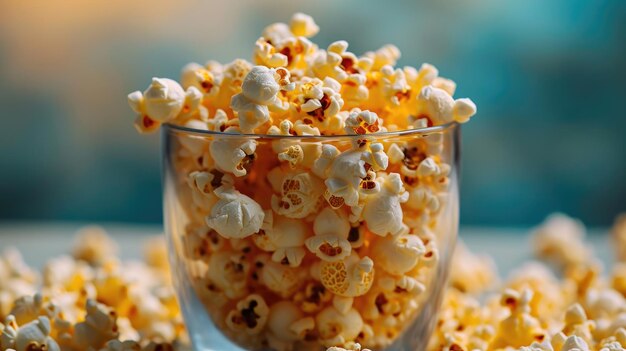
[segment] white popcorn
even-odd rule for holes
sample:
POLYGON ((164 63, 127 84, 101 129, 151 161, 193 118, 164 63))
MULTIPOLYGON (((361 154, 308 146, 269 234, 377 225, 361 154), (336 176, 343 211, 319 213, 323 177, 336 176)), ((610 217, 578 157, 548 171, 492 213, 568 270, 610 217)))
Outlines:
POLYGON ((611 289, 604 289, 600 290, 591 290, 587 292, 584 302, 585 306, 585 310, 589 312, 589 316, 594 319, 607 318, 614 318, 621 313, 626 312, 626 300, 618 291, 611 289))
POLYGON ((288 66, 289 62, 288 58, 284 53, 277 52, 276 48, 263 37, 256 40, 254 54, 255 58, 255 62, 272 68, 279 67, 283 67, 288 66))
POLYGON ((47 317, 42 316, 30 322, 19 327, 13 316, 9 315, 6 320, 4 328, 0 337, 0 347, 2 350, 29 351, 37 350, 60 351, 59 345, 49 336, 51 329, 50 321, 47 317))
POLYGON ((374 180, 375 174, 370 169, 377 170, 387 168, 387 159, 382 150, 382 144, 374 143, 369 146, 372 151, 349 150, 341 153, 335 148, 329 145, 322 146, 322 155, 316 162, 313 169, 314 173, 323 178, 326 178, 325 182, 328 192, 325 196, 328 202, 335 208, 341 207, 344 203, 349 206, 357 206, 359 203, 359 193, 371 194, 379 190, 378 185, 374 180))
POLYGON ((75 347, 82 350, 86 350, 91 348, 98 349, 104 346, 107 341, 118 337, 118 331, 116 323, 117 317, 117 313, 108 307, 93 300, 89 299, 86 304, 86 314, 85 321, 76 324, 74 328, 73 343, 75 347))
POLYGON ((209 261, 209 268, 207 272, 207 278, 214 286, 225 294, 228 298, 238 298, 244 296, 247 290, 247 285, 246 278, 250 267, 249 263, 241 259, 241 255, 233 251, 221 251, 212 254, 209 261))
POLYGON ((309 250, 324 261, 333 262, 339 261, 350 255, 352 250, 350 242, 347 240, 351 228, 347 216, 341 211, 336 211, 331 208, 326 207, 317 215, 314 221, 313 229, 315 236, 308 238, 305 243, 309 250))
POLYGON ((370 195, 363 210, 363 217, 367 224, 368 229, 375 234, 382 236, 389 234, 395 235, 407 231, 406 225, 402 222, 403 218, 403 212, 400 204, 409 200, 409 195, 405 190, 399 174, 392 173, 387 176, 379 178, 379 183, 383 184, 380 191, 376 194, 370 195))
MULTIPOLYGON (((305 317, 301 310, 292 302, 287 300, 283 300, 272 305, 269 311, 268 328, 272 335, 283 341, 292 342, 302 339, 306 330, 311 330, 314 326, 308 325, 304 328, 300 325, 295 324, 305 317), (294 324, 297 328, 294 328, 294 324)), ((312 319, 308 319, 305 323, 309 324, 312 319)))
POLYGON ((375 262, 388 273, 396 275, 402 275, 413 269, 417 264, 421 256, 426 253, 426 249, 422 241, 418 236, 409 234, 402 234, 395 236, 387 236, 376 241, 373 247, 373 253, 375 262))
POLYGON ((214 140, 210 143, 209 149, 211 157, 215 162, 216 167, 222 172, 231 173, 238 177, 243 176, 247 174, 247 165, 254 160, 257 144, 255 140, 249 140, 225 137, 214 140))
POLYGON ((426 86, 421 91, 417 98, 418 102, 418 114, 419 118, 427 118, 432 125, 441 125, 455 121, 461 123, 467 122, 476 112, 476 106, 471 100, 466 98, 454 100, 447 92, 441 89, 430 86, 426 86))
POLYGON ((589 351, 589 348, 586 342, 581 338, 577 336, 573 335, 570 335, 565 341, 562 346, 560 350, 563 351, 589 351))
POLYGON ((261 332, 267 323, 269 313, 269 309, 263 297, 257 294, 252 294, 237 303, 236 309, 231 310, 226 318, 226 325, 232 330, 238 332, 244 332, 248 334, 257 334, 261 332))
POLYGON ((261 231, 253 236, 254 242, 262 249, 269 251, 273 251, 272 258, 274 262, 286 263, 293 267, 299 266, 305 256, 304 243, 305 239, 308 235, 307 225, 303 221, 279 216, 273 216, 272 211, 265 211, 265 219, 261 231))
POLYGON ((354 297, 363 295, 371 288, 374 276, 374 262, 367 256, 361 258, 355 253, 353 253, 342 261, 332 262, 322 261, 320 276, 322 284, 329 290, 337 295, 347 297, 354 297))
POLYGON ((319 334, 320 340, 325 346, 329 347, 335 345, 342 345, 355 339, 361 331, 363 327, 363 321, 361 316, 357 310, 351 309, 346 313, 344 314, 338 311, 333 307, 329 306, 316 315, 315 320, 316 328, 319 334))
POLYGON ((261 269, 260 270, 259 281, 269 289, 284 298, 291 296, 301 287, 307 277, 306 271, 296 267, 292 267, 269 260, 265 260, 261 269))
POLYGON ((293 90, 293 85, 288 82, 288 71, 284 69, 279 70, 270 69, 264 66, 254 66, 246 76, 242 85, 242 92, 232 97, 231 103, 230 107, 238 113, 239 125, 243 133, 254 133, 257 128, 269 120, 269 113, 270 109, 274 111, 286 111, 289 104, 279 99, 277 95, 281 89, 288 90, 293 90), (277 80, 287 79, 282 86, 277 80))
POLYGON ((166 123, 180 116, 186 116, 198 111, 202 97, 202 93, 194 87, 189 87, 186 92, 176 81, 165 78, 153 78, 150 86, 143 93, 136 91, 128 95, 128 101, 131 107, 138 116, 134 124, 140 132, 150 132, 155 130, 159 127, 161 123, 166 123))
POLYGON ((228 186, 224 186, 215 190, 214 193, 219 199, 211 209, 211 213, 206 219, 206 223, 208 227, 214 229, 221 235, 226 238, 236 238, 241 239, 258 232, 261 227, 263 220, 265 214, 259 204, 249 197, 228 186))
POLYGON ((320 179, 310 173, 302 172, 303 173, 288 174, 281 179, 280 196, 272 195, 271 204, 274 211, 279 214, 290 218, 294 218, 298 219, 307 217, 315 211, 319 206, 321 202, 321 197, 323 189, 323 185, 320 179))

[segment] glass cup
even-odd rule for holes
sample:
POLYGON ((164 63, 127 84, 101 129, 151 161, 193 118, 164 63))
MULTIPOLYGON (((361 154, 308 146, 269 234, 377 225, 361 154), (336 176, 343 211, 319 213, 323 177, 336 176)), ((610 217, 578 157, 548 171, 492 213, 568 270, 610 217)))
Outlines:
POLYGON ((355 342, 374 350, 424 350, 435 323, 457 234, 459 213, 458 176, 460 126, 453 124, 395 132, 334 136, 288 136, 225 134, 167 124, 163 129, 164 221, 175 285, 190 337, 196 350, 323 350, 331 346, 353 347, 355 342))

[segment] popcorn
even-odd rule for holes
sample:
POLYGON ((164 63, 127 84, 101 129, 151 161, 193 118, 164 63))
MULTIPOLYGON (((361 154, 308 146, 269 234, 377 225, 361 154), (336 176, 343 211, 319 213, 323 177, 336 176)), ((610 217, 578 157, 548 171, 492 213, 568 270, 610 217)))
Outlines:
POLYGON ((12 349, 18 351, 45 350, 56 351, 60 350, 59 346, 49 335, 51 327, 49 319, 43 315, 32 321, 19 327, 13 316, 9 315, 6 320, 4 329, 0 338, 0 347, 4 350, 12 349))
POLYGON ((354 297, 363 295, 371 288, 374 276, 374 263, 371 258, 367 257, 359 258, 357 254, 353 253, 344 260, 336 262, 331 262, 323 261, 321 265, 321 282, 326 288, 335 294, 345 297, 354 297))
POLYGON ((288 104, 278 98, 277 94, 281 90, 294 90, 294 85, 288 81, 289 73, 285 68, 276 70, 270 69, 264 66, 254 66, 246 76, 242 85, 242 92, 233 96, 230 107, 238 114, 239 124, 240 128, 243 133, 254 133, 256 129, 269 120, 270 116, 268 111, 286 111, 288 104))
POLYGON ((315 316, 315 321, 316 329, 319 334, 321 341, 325 346, 338 345, 342 345, 351 340, 355 339, 360 332, 363 326, 363 321, 359 313, 354 309, 349 310, 347 313, 343 314, 335 309, 334 307, 327 307, 315 316))
POLYGON ((236 309, 231 311, 226 318, 226 323, 233 331, 240 332, 244 332, 250 334, 257 334, 264 328, 268 318, 269 309, 263 298, 260 295, 252 294, 239 302, 236 309))
POLYGON ((417 264, 421 256, 426 253, 426 249, 421 239, 415 235, 405 234, 401 234, 396 236, 387 236, 377 241, 373 248, 373 254, 375 258, 375 262, 387 272, 396 275, 402 275, 413 269, 417 264))
POLYGON ((273 252, 272 257, 272 261, 288 264, 294 268, 300 265, 305 255, 304 242, 307 235, 307 228, 303 222, 298 220, 277 216, 274 218, 271 211, 266 211, 265 218, 261 231, 253 236, 255 243, 262 249, 273 252))
POLYGON ((315 236, 308 238, 305 243, 308 249, 318 257, 327 262, 337 262, 349 256, 352 250, 350 242, 347 240, 350 230, 350 224, 346 215, 339 211, 336 211, 326 206, 316 217, 314 221, 313 228, 315 236))
POLYGON ((161 124, 172 121, 177 118, 183 118, 198 110, 202 96, 202 93, 194 87, 190 87, 185 91, 178 83, 173 80, 165 78, 153 78, 150 86, 143 93, 136 91, 128 95, 128 101, 131 107, 138 116, 134 123, 139 132, 152 132, 158 129, 161 124))
POLYGON ((304 315, 300 309, 293 303, 289 301, 281 301, 271 306, 269 313, 268 321, 267 325, 272 335, 282 341, 292 342, 304 339, 306 333, 311 331, 314 327, 314 321, 311 317, 304 319, 304 315))
POLYGON ((271 261, 265 261, 260 271, 259 282, 272 291, 285 298, 293 295, 302 285, 306 279, 305 272, 301 269, 297 267, 292 267, 271 261))
POLYGON ((426 86, 421 91, 417 98, 418 104, 418 110, 417 114, 418 118, 427 118, 429 126, 434 125, 441 125, 453 122, 466 123, 476 112, 476 105, 469 99, 459 99, 455 100, 444 90, 430 86, 426 86))
POLYGON ((403 212, 400 204, 409 200, 409 195, 405 190, 399 174, 392 173, 387 176, 378 179, 382 189, 377 193, 370 196, 372 198, 367 201, 363 210, 363 216, 369 230, 373 233, 382 236, 389 234, 396 235, 400 233, 408 231, 406 226, 403 222, 403 212))
MULTIPOLYGON (((129 98, 142 132, 154 130, 162 123, 171 123, 199 133, 168 135, 172 139, 167 185, 180 227, 171 240, 182 254, 177 261, 216 327, 235 343, 244 348, 269 348, 281 351, 330 347, 382 349, 392 344, 418 319, 431 312, 425 307, 441 285, 439 276, 448 260, 446 224, 454 206, 451 145, 442 133, 404 135, 401 130, 466 121, 477 111, 470 99, 453 99, 456 83, 440 77, 436 67, 426 64, 419 68, 395 67, 401 51, 391 44, 359 57, 348 50, 349 44, 341 39, 321 49, 308 39, 320 30, 311 17, 297 12, 288 23, 269 24, 254 44, 252 63, 240 58, 224 65, 213 61, 184 66, 180 83, 157 78, 145 93, 135 92, 129 98)), ((139 299, 152 278, 168 283, 162 245, 149 256, 153 266, 120 273, 120 261, 97 263, 93 279, 69 264, 67 273, 49 273, 56 288, 70 290, 67 301, 83 301, 93 297, 112 306, 119 312, 118 329, 156 340, 153 344, 140 343, 145 349, 165 347, 180 334, 173 299, 152 295, 139 299), (77 293, 79 282, 94 288, 77 293)), ((487 349, 495 333, 494 322, 490 330, 463 338, 441 333, 442 348, 487 349)), ((573 267, 566 274, 579 297, 594 289, 595 268, 573 267)), ((473 272, 479 275, 484 267, 466 257, 473 272)), ((70 335, 76 318, 59 333, 70 335)), ((542 303, 528 302, 534 309, 542 303)))
POLYGON ((221 235, 226 238, 244 238, 254 233, 258 232, 261 227, 263 220, 265 214, 260 206, 254 200, 230 187, 220 187, 213 192, 219 199, 211 210, 211 214, 206 219, 206 223, 208 227, 214 229, 221 235))
POLYGON ((245 295, 247 288, 245 278, 250 268, 248 262, 243 261, 240 255, 234 252, 224 251, 211 254, 207 276, 208 280, 218 289, 224 292, 225 295, 230 298, 237 298, 245 295))
POLYGON ((581 222, 570 218, 562 214, 553 214, 547 218, 542 225, 535 229, 532 235, 532 242, 537 256, 548 259, 562 269, 578 264, 582 264, 589 261, 591 254, 588 247, 582 242, 585 234, 585 229, 581 222))
POLYGON ((211 142, 209 149, 212 160, 213 159, 218 170, 227 173, 232 173, 238 178, 247 174, 247 169, 246 169, 255 158, 255 152, 257 144, 255 140, 239 140, 235 138, 227 139, 217 139, 211 142))
POLYGON ((295 13, 292 18, 290 24, 290 29, 292 33, 296 36, 311 37, 316 35, 319 31, 319 27, 314 21, 312 17, 302 13, 295 13))
POLYGON ((343 124, 343 117, 339 113, 344 104, 344 102, 340 94, 341 84, 328 76, 322 80, 316 79, 303 80, 301 84, 297 86, 295 93, 297 94, 296 102, 301 110, 306 116, 301 117, 301 121, 306 124, 320 129, 327 134, 337 134, 342 130, 343 124))
POLYGON ((85 321, 75 325, 74 329, 73 344, 79 349, 86 350, 90 348, 100 349, 107 341, 118 336, 118 332, 116 324, 117 316, 116 312, 103 305, 91 299, 86 302, 86 314, 85 321))
POLYGON ((307 172, 302 173, 288 174, 283 178, 280 188, 281 196, 272 195, 271 203, 273 211, 279 214, 290 218, 294 218, 298 219, 307 217, 315 211, 319 206, 322 193, 322 184, 321 180, 307 172))
POLYGON ((116 245, 109 237, 103 228, 95 226, 82 227, 78 232, 77 231, 73 249, 73 257, 77 259, 83 260, 93 265, 98 265, 104 263, 108 257, 114 256, 118 249, 116 245))

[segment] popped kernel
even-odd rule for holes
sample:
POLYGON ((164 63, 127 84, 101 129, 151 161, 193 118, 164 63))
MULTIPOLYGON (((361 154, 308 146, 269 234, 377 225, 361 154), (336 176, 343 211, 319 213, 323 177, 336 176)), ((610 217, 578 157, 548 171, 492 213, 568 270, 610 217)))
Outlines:
POLYGON ((253 239, 260 248, 267 251, 273 252, 272 257, 273 262, 278 262, 295 267, 300 265, 305 255, 304 242, 308 233, 306 225, 301 221, 295 219, 279 216, 273 216, 272 211, 267 210, 265 215, 265 219, 261 228, 262 228, 258 233, 253 235, 253 239))
POLYGON ((118 337, 117 320, 117 316, 116 312, 108 307, 93 300, 89 299, 86 304, 86 314, 85 321, 75 325, 73 338, 72 342, 75 347, 85 350, 91 348, 100 349, 109 340, 118 337))
POLYGON ((553 214, 547 218, 540 226, 535 229, 532 235, 532 243, 537 256, 544 258, 552 262, 561 269, 564 269, 579 264, 583 264, 589 262, 591 254, 588 246, 583 243, 583 239, 585 235, 585 230, 584 226, 581 222, 561 214, 553 214))
POLYGON ((229 186, 222 186, 213 192, 219 199, 211 209, 211 213, 206 219, 206 223, 208 227, 214 229, 221 235, 226 238, 244 238, 259 231, 263 222, 264 213, 259 204, 249 197, 229 186))
POLYGON ((41 316, 34 320, 19 327, 13 316, 9 315, 5 321, 5 326, 0 337, 0 347, 4 350, 26 351, 41 350, 60 351, 59 345, 49 335, 51 328, 49 319, 45 316, 41 316))
POLYGON ((257 294, 252 294, 237 303, 236 309, 230 311, 226 318, 226 323, 233 331, 240 332, 244 332, 250 334, 258 334, 265 326, 268 319, 269 309, 263 297, 257 294))
POLYGON ((131 107, 137 115, 135 125, 138 131, 143 132, 152 132, 158 129, 162 123, 166 123, 172 121, 177 118, 184 118, 189 116, 199 109, 202 97, 202 93, 194 87, 190 87, 185 91, 176 81, 165 78, 153 78, 151 84, 144 92, 136 91, 128 95, 128 101, 131 107))
POLYGON ((381 190, 370 196, 363 210, 363 217, 369 230, 373 233, 382 236, 389 234, 396 235, 404 232, 408 232, 408 227, 403 222, 403 212, 400 204, 408 201, 410 195, 405 190, 399 174, 394 173, 378 178, 378 183, 381 184, 381 190))
POLYGON ((334 262, 323 261, 321 264, 321 282, 326 288, 335 294, 345 297, 354 297, 364 295, 371 288, 374 278, 374 264, 371 258, 367 257, 360 258, 356 253, 352 253, 343 260, 334 262))
POLYGON ((247 169, 254 160, 257 143, 253 140, 242 141, 234 138, 232 139, 217 139, 211 142, 209 149, 211 157, 215 162, 216 168, 223 172, 232 173, 238 178, 247 174, 247 169))
POLYGON ((444 90, 430 86, 426 86, 420 92, 417 98, 418 104, 417 117, 427 119, 430 125, 441 125, 455 121, 461 123, 467 122, 476 112, 476 105, 470 100, 465 98, 455 100, 444 90))
POLYGON ((354 309, 350 309, 347 313, 344 314, 338 311, 333 307, 329 306, 316 315, 315 320, 316 329, 320 337, 321 341, 325 346, 342 345, 356 338, 360 332, 363 326, 363 321, 358 311, 354 309))
POLYGON ((273 70, 263 66, 254 66, 247 74, 244 79, 242 85, 242 92, 233 96, 230 107, 236 112, 238 117, 240 130, 244 133, 254 133, 256 129, 265 123, 270 120, 270 110, 277 112, 284 112, 288 109, 288 104, 277 96, 280 90, 294 90, 294 85, 288 81, 289 72, 284 69, 273 70))

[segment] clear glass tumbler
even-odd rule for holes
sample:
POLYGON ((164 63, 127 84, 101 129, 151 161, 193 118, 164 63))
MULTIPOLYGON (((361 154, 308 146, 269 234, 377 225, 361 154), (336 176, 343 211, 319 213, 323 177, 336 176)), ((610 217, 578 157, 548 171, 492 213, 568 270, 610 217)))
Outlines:
POLYGON ((164 219, 176 289, 190 336, 196 350, 324 350, 330 346, 350 347, 357 343, 374 350, 424 350, 435 323, 457 234, 459 212, 458 173, 460 126, 452 124, 405 131, 335 136, 290 136, 225 134, 167 124, 163 129, 164 219))

